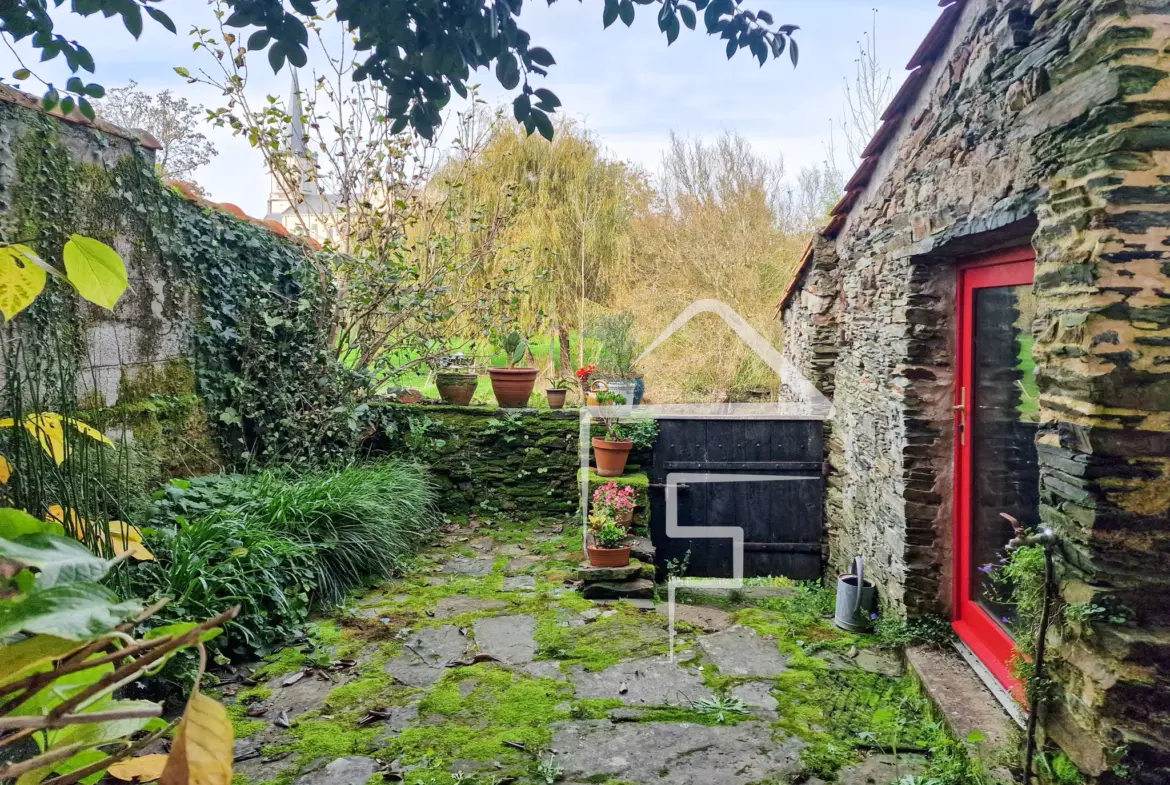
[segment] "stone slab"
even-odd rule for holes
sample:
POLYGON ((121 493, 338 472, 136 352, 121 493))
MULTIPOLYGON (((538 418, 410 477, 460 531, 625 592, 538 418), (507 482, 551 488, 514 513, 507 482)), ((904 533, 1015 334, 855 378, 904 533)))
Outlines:
POLYGON ((535 661, 529 662, 523 665, 523 670, 530 675, 536 678, 543 678, 552 679, 558 681, 567 681, 568 677, 560 668, 556 661, 535 661))
POLYGON ((599 567, 591 565, 587 560, 578 566, 577 577, 586 583, 593 583, 607 581, 623 581, 635 579, 641 577, 644 567, 641 563, 634 562, 622 567, 599 567))
POLYGON ((705 658, 717 666, 721 675, 766 678, 778 676, 787 669, 787 658, 781 654, 775 641, 761 636, 751 629, 743 627, 734 627, 727 630, 698 638, 698 645, 705 658))
POLYGON ((381 763, 371 758, 360 756, 352 756, 336 760, 315 771, 300 777, 296 780, 296 785, 362 785, 381 769, 381 763))
POLYGON ((476 559, 464 557, 455 557, 443 563, 440 571, 444 573, 477 576, 488 575, 492 573, 493 559, 476 559))
POLYGON ((446 663, 462 657, 471 644, 456 626, 447 625, 442 627, 421 629, 404 643, 405 652, 386 663, 385 670, 401 682, 413 687, 427 687, 439 679, 445 671, 446 663))
POLYGON ((506 576, 503 581, 501 591, 505 592, 528 591, 535 591, 536 586, 535 577, 530 575, 506 576))
POLYGON ((644 579, 632 580, 634 581, 616 582, 600 582, 585 585, 582 590, 583 597, 587 599, 653 599, 654 585, 651 581, 644 579))
POLYGON ((442 619, 447 619, 467 613, 476 613, 508 607, 507 603, 496 600, 489 600, 483 598, 457 595, 442 598, 433 610, 433 618, 442 619))
POLYGON ((741 700, 746 707, 762 709, 768 711, 775 711, 778 706, 778 702, 771 694, 772 683, 765 681, 751 681, 736 686, 731 692, 731 697, 741 700))
POLYGON ((894 652, 868 649, 861 649, 854 658, 857 667, 870 673, 896 678, 901 676, 905 672, 901 661, 894 652))
POLYGON ((573 669, 570 678, 576 688, 575 695, 578 699, 591 698, 618 699, 628 705, 661 706, 675 706, 713 696, 711 690, 706 687, 697 671, 685 668, 676 662, 670 662, 665 656, 621 662, 599 672, 589 672, 578 666, 573 669))
POLYGON ((948 724, 959 739, 964 739, 977 730, 985 736, 985 750, 1005 749, 1014 735, 1015 724, 990 692, 957 653, 930 647, 916 646, 905 649, 906 662, 922 684, 927 694, 941 711, 948 724))
POLYGON ((861 762, 841 769, 837 778, 837 785, 885 785, 903 782, 903 778, 908 778, 912 781, 925 770, 927 760, 923 756, 902 754, 896 757, 888 754, 874 754, 861 762))
MULTIPOLYGON (((711 633, 725 630, 732 626, 731 614, 720 609, 701 606, 687 605, 675 603, 675 622, 684 622, 692 625, 705 632, 711 633)), ((664 616, 669 616, 669 605, 662 604, 657 606, 656 610, 664 616)))
POLYGON ((272 692, 271 696, 261 704, 269 710, 260 719, 271 722, 283 712, 287 713, 290 719, 310 710, 318 709, 325 701, 328 695, 336 685, 328 679, 320 679, 313 673, 308 673, 298 681, 286 687, 282 684, 293 674, 288 674, 271 679, 265 684, 272 692))
POLYGON ((682 723, 614 723, 608 720, 553 723, 553 761, 564 769, 564 781, 571 783, 610 781, 680 785, 745 785, 762 782, 788 782, 790 775, 801 769, 800 754, 802 742, 775 735, 766 724, 755 722, 713 727, 682 723))
POLYGON ((656 549, 648 538, 635 537, 630 539, 629 542, 631 549, 631 557, 650 565, 654 564, 656 560, 656 549))
POLYGON ((478 619, 474 626, 475 641, 480 650, 495 657, 506 664, 516 665, 532 662, 538 647, 534 638, 536 627, 536 618, 528 615, 513 615, 478 619))
POLYGON ((506 572, 512 574, 525 573, 534 565, 539 564, 542 560, 540 556, 526 555, 514 557, 510 559, 506 566, 506 572))

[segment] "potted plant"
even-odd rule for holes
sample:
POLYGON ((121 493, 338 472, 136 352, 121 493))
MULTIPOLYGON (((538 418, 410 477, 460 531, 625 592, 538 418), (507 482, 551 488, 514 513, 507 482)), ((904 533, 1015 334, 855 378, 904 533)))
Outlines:
POLYGON ((616 522, 612 516, 605 513, 595 513, 589 517, 593 543, 587 544, 587 552, 589 563, 595 567, 617 568, 628 566, 630 558, 630 546, 626 543, 627 533, 616 522))
POLYGON ((575 373, 581 391, 582 399, 586 405, 597 405, 595 398, 591 395, 591 381, 598 368, 592 364, 587 366, 579 368, 575 373))
POLYGON ((593 507, 595 511, 605 512, 612 515, 617 524, 628 531, 633 519, 633 515, 636 507, 636 491, 631 485, 619 486, 617 482, 610 481, 596 488, 592 496, 593 507))
POLYGON ((503 338, 500 345, 505 354, 507 366, 501 368, 493 367, 488 370, 497 404, 502 408, 521 408, 526 406, 532 393, 538 373, 538 368, 523 367, 529 346, 528 341, 517 331, 512 331, 503 338))
POLYGON ((634 442, 630 439, 624 438, 619 429, 619 416, 618 407, 627 403, 624 396, 610 392, 599 392, 596 397, 601 408, 599 416, 606 430, 604 438, 593 437, 591 441, 593 447, 597 472, 601 477, 620 477, 623 473, 634 442))
POLYGON ((436 386, 443 403, 455 405, 469 405, 474 395, 478 382, 478 376, 471 365, 471 359, 460 353, 439 359, 439 368, 436 373, 436 386))
POLYGON ((567 393, 570 386, 569 382, 562 379, 558 379, 553 382, 551 386, 545 390, 550 409, 562 409, 565 405, 567 393))
POLYGON ((623 395, 635 406, 640 405, 644 391, 644 380, 642 375, 634 370, 634 364, 637 357, 637 340, 634 330, 635 317, 628 310, 614 314, 605 314, 599 317, 589 331, 592 337, 604 346, 605 350, 601 358, 602 370, 595 375, 607 382, 609 391, 623 395))

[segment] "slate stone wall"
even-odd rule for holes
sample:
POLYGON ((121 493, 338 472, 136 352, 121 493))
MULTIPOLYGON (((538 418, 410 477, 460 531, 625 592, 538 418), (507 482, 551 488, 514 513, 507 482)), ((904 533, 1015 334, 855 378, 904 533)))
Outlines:
POLYGON ((1051 638, 1060 698, 1044 721, 1048 732, 1088 774, 1106 783, 1170 783, 1170 508, 1170 78, 1170 5, 1164 0, 969 0, 950 39, 834 243, 820 243, 783 315, 786 350, 811 379, 833 393, 836 414, 828 447, 832 469, 827 510, 834 568, 862 553, 888 607, 913 613, 950 611, 951 511, 955 261, 962 256, 1031 242, 1037 254, 1034 350, 1041 396, 1037 442, 1042 520, 1062 535, 1062 591, 1067 602, 1109 608, 1114 622, 1062 625, 1051 638))
MULTIPOLYGON (((519 520, 566 517, 579 511, 579 414, 577 410, 503 410, 485 406, 456 406, 385 403, 373 405, 378 431, 368 442, 369 451, 411 456, 428 465, 440 488, 440 508, 448 514, 465 516, 473 513, 485 518, 499 516, 519 520)), ((634 451, 627 465, 627 475, 649 464, 649 455, 634 451)), ((601 437, 603 429, 595 425, 592 435, 601 437)))

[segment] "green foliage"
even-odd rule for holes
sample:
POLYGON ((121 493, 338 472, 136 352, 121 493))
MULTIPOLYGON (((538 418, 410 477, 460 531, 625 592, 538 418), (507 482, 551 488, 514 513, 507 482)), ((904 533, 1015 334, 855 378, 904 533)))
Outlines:
POLYGON ((1020 651, 1030 655, 1035 647, 1045 600, 1045 585, 1046 577, 1044 547, 1039 545, 1018 548, 1010 552, 1002 564, 994 566, 988 573, 995 591, 1001 601, 1014 607, 1013 627, 1015 631, 1014 637, 1020 651))
POLYGON ((657 421, 649 418, 640 418, 621 422, 617 429, 619 434, 624 438, 633 440, 635 450, 652 450, 658 437, 659 429, 657 421))
POLYGON ((587 331, 587 336, 600 343, 603 348, 600 361, 601 376, 608 372, 623 377, 633 374, 633 364, 637 354, 637 338, 634 331, 635 317, 630 311, 623 311, 618 313, 607 313, 594 318, 587 331))
POLYGON ((153 522, 156 530, 147 537, 158 562, 142 564, 133 572, 135 590, 140 594, 174 597, 159 618, 174 621, 205 617, 238 603, 244 608, 238 618, 229 624, 222 645, 236 654, 267 654, 298 633, 312 607, 338 604, 349 590, 402 570, 411 554, 426 542, 436 522, 433 490, 424 472, 414 464, 389 461, 370 466, 353 466, 338 472, 311 473, 290 479, 274 473, 173 482, 155 503, 153 522))
POLYGON ((1037 768, 1044 776, 1051 785, 1083 785, 1086 781, 1085 776, 1063 751, 1049 751, 1039 754, 1036 758, 1037 768))
POLYGON ((608 549, 613 549, 622 547, 627 537, 626 531, 611 521, 608 521, 594 532, 594 534, 598 547, 608 549))
POLYGON ((874 630, 883 645, 891 647, 901 647, 921 645, 936 647, 948 646, 954 638, 954 633, 949 621, 937 615, 928 614, 908 619, 904 619, 896 615, 884 614, 876 622, 874 630))

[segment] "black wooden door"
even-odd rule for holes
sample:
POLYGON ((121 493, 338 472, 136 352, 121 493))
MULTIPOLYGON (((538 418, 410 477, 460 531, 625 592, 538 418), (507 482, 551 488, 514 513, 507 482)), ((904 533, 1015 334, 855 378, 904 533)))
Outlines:
POLYGON ((681 562, 690 554, 686 575, 694 577, 732 577, 733 554, 732 540, 724 538, 667 537, 664 487, 670 474, 696 475, 678 490, 678 526, 741 527, 744 531, 744 577, 781 576, 799 580, 817 579, 821 573, 823 492, 823 422, 795 420, 661 419, 651 475, 652 499, 651 532, 660 568, 670 560, 681 562))

